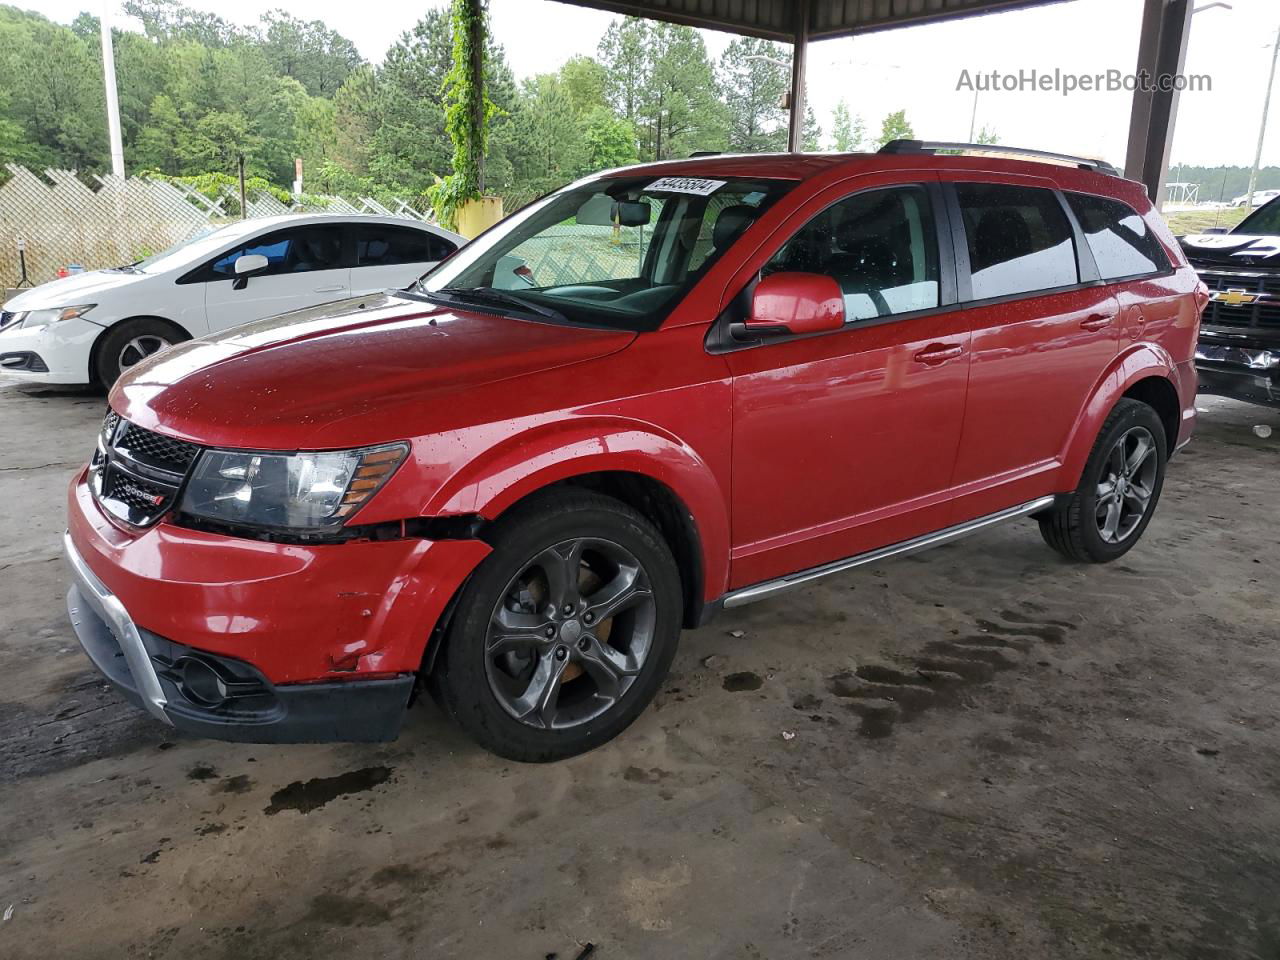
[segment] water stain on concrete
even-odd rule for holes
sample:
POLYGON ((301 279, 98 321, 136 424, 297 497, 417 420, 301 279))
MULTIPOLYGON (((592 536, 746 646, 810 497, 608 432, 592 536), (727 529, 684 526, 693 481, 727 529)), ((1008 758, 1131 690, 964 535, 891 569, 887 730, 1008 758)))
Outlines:
POLYGON ((387 781, 393 771, 389 766, 374 766, 352 771, 332 777, 316 778, 306 781, 296 781, 277 791, 272 795, 271 802, 264 810, 265 815, 274 815, 286 810, 295 810, 300 813, 307 814, 325 805, 336 798, 368 790, 387 781))

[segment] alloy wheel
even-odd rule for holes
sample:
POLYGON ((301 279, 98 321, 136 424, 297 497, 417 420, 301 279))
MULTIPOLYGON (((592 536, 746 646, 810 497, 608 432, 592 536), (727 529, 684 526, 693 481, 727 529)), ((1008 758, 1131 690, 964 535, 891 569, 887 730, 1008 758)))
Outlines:
POLYGON ((1155 439, 1146 427, 1136 425, 1120 436, 1103 463, 1096 489, 1095 521, 1101 538, 1105 543, 1120 544, 1132 536, 1149 510, 1158 474, 1159 464, 1155 439))
POLYGON ((557 543, 536 555, 512 578, 491 613, 485 640, 485 672, 491 691, 506 712, 524 724, 541 729, 564 729, 585 724, 609 710, 621 699, 639 675, 653 645, 656 623, 656 606, 648 575, 631 551, 614 542, 596 538, 578 538, 557 543))
POLYGON ((124 372, 145 358, 170 345, 169 341, 160 336, 149 334, 145 334, 133 338, 126 343, 119 353, 117 361, 119 371, 124 372))

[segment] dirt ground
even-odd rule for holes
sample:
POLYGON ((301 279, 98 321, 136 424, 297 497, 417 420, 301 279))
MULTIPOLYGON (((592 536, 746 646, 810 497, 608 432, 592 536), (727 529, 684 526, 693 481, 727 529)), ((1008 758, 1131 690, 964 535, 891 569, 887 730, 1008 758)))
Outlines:
POLYGON ((1029 521, 743 609, 685 637, 661 699, 619 741, 572 761, 544 767, 508 764, 476 749, 429 704, 418 707, 398 742, 375 746, 260 747, 177 739, 104 688, 79 649, 63 612, 63 485, 88 452, 104 406, 101 395, 0 385, 0 768, 0 958, 481 958, 574 960, 589 941, 597 958, 1134 958, 1280 958, 1280 413, 1204 397, 1198 439, 1172 464, 1162 504, 1141 546, 1110 567, 1071 567, 1047 550, 1029 521), (951 682, 925 681, 920 670, 950 673, 951 682))

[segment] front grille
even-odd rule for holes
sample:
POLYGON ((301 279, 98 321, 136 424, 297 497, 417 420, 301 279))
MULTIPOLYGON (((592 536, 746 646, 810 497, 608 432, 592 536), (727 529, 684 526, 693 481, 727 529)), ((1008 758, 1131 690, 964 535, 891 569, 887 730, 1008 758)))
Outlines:
POLYGON ((1203 316, 1203 324, 1234 328, 1255 328, 1280 329, 1280 273, 1238 272, 1208 269, 1199 269, 1198 274, 1208 287, 1211 294, 1235 290, 1242 291, 1246 297, 1254 297, 1253 302, 1235 305, 1212 299, 1203 316))
POLYGON ((91 489, 99 504, 111 515, 133 526, 145 527, 154 523, 173 506, 191 467, 201 450, 200 446, 151 432, 124 420, 113 411, 109 411, 104 420, 97 447, 90 466, 91 489))
POLYGON ((197 446, 142 429, 129 423, 116 442, 117 448, 123 450, 135 460, 184 474, 200 450, 197 446))

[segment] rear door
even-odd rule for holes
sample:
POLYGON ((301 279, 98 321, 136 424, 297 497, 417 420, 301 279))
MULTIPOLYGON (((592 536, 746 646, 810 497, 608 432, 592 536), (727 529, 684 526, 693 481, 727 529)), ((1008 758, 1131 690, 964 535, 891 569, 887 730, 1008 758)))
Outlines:
POLYGON ((866 176, 824 192, 802 207, 780 231, 780 243, 757 271, 821 273, 837 279, 845 295, 846 325, 840 330, 820 335, 772 339, 744 348, 729 347, 725 355, 733 376, 732 586, 754 583, 930 532, 943 526, 964 408, 969 360, 967 320, 955 307, 954 266, 937 181, 926 173, 866 176))
POLYGON ((250 321, 343 298, 350 290, 350 272, 343 255, 343 227, 341 223, 323 223, 283 228, 250 240, 233 250, 220 255, 205 266, 198 276, 204 281, 206 313, 210 330, 216 331, 250 321), (242 255, 261 254, 269 260, 267 270, 247 277, 236 277, 234 263, 242 255))
POLYGON ((423 229, 374 222, 356 224, 351 227, 355 251, 351 277, 352 295, 360 295, 377 292, 389 288, 404 288, 441 260, 455 252, 457 248, 453 242, 423 229))
POLYGON ((1029 177, 942 173, 952 215, 960 296, 966 303, 973 348, 968 399, 955 473, 956 501, 952 522, 964 521, 1051 494, 1069 436, 1083 406, 1118 352, 1119 306, 1111 291, 1099 283, 1092 257, 1062 197, 1051 182, 1029 177))

